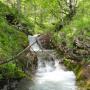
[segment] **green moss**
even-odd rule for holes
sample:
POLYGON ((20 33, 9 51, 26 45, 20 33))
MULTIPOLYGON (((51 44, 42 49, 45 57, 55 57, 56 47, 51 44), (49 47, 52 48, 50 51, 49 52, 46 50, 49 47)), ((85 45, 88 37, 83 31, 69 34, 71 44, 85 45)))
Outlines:
POLYGON ((11 57, 16 54, 22 50, 23 50, 23 47, 26 47, 28 45, 27 36, 22 32, 21 32, 17 29, 16 29, 12 26, 8 24, 5 18, 5 14, 8 13, 15 13, 16 12, 15 9, 13 11, 12 8, 10 8, 1 2, 0 3, 0 7, 1 5, 0 10, 1 15, 0 18, 0 60, 5 60, 11 57))
POLYGON ((72 19, 69 24, 65 25, 63 29, 59 31, 59 32, 56 37, 59 37, 57 38, 57 42, 60 42, 58 43, 62 42, 62 40, 66 41, 68 46, 69 47, 73 47, 73 43, 72 45, 74 39, 77 37, 80 37, 78 36, 85 38, 90 38, 90 15, 89 14, 90 10, 89 6, 90 8, 90 0, 82 0, 79 4, 78 8, 75 10, 77 10, 76 13, 72 19), (63 34, 62 33, 64 33, 64 37, 63 34))
MULTIPOLYGON (((88 43, 90 42, 86 39, 90 39, 90 16, 89 14, 90 10, 89 6, 90 8, 90 0, 82 0, 79 5, 77 9, 76 13, 72 19, 69 24, 65 25, 64 28, 57 33, 54 34, 54 43, 59 45, 59 43, 60 45, 62 41, 65 41, 67 44, 67 48, 70 48, 68 49, 73 50, 74 46, 73 45, 73 41, 78 37, 83 38, 84 41, 88 43)), ((73 63, 69 62, 72 60, 69 60, 65 59, 64 63, 66 67, 70 70, 74 71, 74 72, 76 75, 76 77, 78 81, 82 80, 84 83, 86 85, 82 76, 83 66, 81 65, 77 62, 78 64, 73 63)), ((82 59, 82 61, 85 60, 85 62, 89 61, 90 63, 90 59, 89 55, 86 59, 86 57, 82 59)))
MULTIPOLYGON (((17 29, 11 25, 9 24, 8 23, 5 18, 5 15, 8 13, 10 13, 16 16, 17 17, 16 11, 17 12, 14 8, 10 8, 6 5, 1 2, 0 3, 0 62, 3 62, 11 58, 11 57, 16 55, 24 49, 28 44, 28 40, 26 35, 22 32, 17 29)), ((25 76, 21 69, 16 66, 15 62, 10 62, 9 64, 1 65, 0 66, 0 79, 11 78, 20 78, 25 76)), ((24 18, 22 18, 21 17, 20 22, 22 21, 26 22, 24 18)))
POLYGON ((12 63, 8 63, 10 64, 6 64, 2 66, 0 66, 0 70, 1 74, 0 75, 1 79, 17 79, 25 77, 25 75, 20 68, 17 67, 16 64, 12 63))

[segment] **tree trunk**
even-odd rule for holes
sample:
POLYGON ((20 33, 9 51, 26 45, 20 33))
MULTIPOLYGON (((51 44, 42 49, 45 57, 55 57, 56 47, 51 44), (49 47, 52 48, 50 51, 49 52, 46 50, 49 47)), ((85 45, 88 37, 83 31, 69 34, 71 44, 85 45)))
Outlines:
POLYGON ((21 8, 21 0, 17 0, 17 7, 18 13, 20 16, 21 8))

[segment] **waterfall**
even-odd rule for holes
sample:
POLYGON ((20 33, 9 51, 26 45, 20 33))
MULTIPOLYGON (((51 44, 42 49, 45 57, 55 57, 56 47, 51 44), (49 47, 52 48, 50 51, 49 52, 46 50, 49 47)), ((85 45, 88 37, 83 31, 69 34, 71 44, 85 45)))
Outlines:
POLYGON ((32 47, 31 48, 31 52, 33 48, 34 51, 40 51, 40 48, 38 44, 36 43, 35 42, 36 42, 37 36, 37 35, 33 36, 28 36, 29 44, 30 45, 32 45, 32 47), (33 46, 32 44, 34 43, 35 43, 33 46))
MULTIPOLYGON (((37 43, 33 45, 32 48, 33 50, 37 52, 38 51, 40 51, 38 55, 38 65, 35 75, 33 77, 33 81, 30 81, 26 79, 22 80, 19 86, 18 85, 18 90, 77 90, 76 87, 76 86, 75 83, 76 85, 75 79, 76 81, 75 73, 74 75, 73 71, 67 71, 63 65, 59 63, 59 60, 55 58, 54 54, 55 53, 49 50, 45 50, 45 53, 44 51, 42 52, 38 44, 37 43)), ((31 44, 36 41, 37 36, 29 36, 30 44, 31 44)))

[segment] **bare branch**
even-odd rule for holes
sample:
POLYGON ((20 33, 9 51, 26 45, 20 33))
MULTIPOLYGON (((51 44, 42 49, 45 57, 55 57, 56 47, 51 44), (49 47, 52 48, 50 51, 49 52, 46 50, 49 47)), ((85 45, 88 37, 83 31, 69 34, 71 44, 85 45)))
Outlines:
POLYGON ((25 49, 16 55, 9 59, 4 62, 1 62, 0 65, 8 63, 16 59, 17 58, 26 51, 31 49, 29 48, 37 42, 33 42, 35 43, 32 43, 32 45, 27 46, 25 49))
POLYGON ((66 5, 67 7, 68 5, 68 4, 67 0, 64 0, 64 1, 66 5))
POLYGON ((58 0, 57 1, 61 9, 63 8, 63 7, 60 1, 58 0))
POLYGON ((52 9, 51 12, 57 19, 58 17, 55 13, 55 11, 54 13, 52 9))

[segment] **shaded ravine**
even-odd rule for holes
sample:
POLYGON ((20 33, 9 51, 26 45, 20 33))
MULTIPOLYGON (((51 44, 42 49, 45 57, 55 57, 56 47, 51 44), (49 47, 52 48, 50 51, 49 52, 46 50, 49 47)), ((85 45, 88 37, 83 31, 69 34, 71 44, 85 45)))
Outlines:
MULTIPOLYGON (((46 50, 45 49, 42 53, 42 51, 37 43, 33 45, 32 48, 33 50, 37 52, 38 56, 38 66, 36 70, 36 73, 33 75, 32 80, 26 79, 26 78, 22 80, 21 81, 18 86, 17 90, 77 90, 76 83, 75 78, 76 80, 75 74, 71 71, 67 71, 63 65, 59 63, 60 61, 61 60, 57 60, 54 55, 54 51, 46 50)), ((29 41, 31 45, 36 40, 37 36, 29 36, 29 41)))

